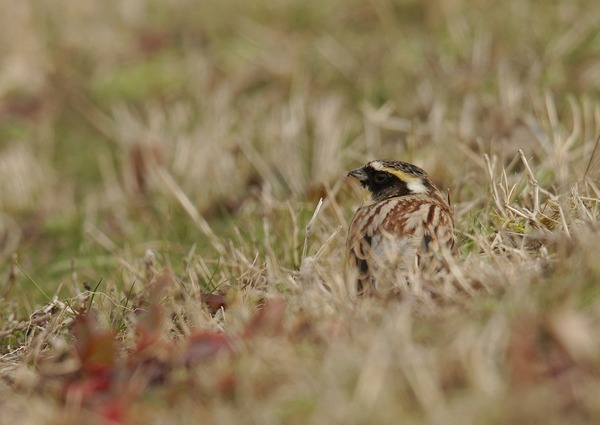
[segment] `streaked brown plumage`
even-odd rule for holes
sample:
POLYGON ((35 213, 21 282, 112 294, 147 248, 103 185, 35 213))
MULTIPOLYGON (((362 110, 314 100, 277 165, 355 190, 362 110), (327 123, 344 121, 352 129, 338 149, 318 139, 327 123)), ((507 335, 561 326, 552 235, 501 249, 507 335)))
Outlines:
POLYGON ((364 166, 352 171, 348 175, 359 180, 367 195, 365 202, 356 212, 349 228, 347 239, 349 270, 356 278, 359 293, 371 290, 383 280, 393 280, 415 267, 418 257, 439 249, 451 248, 454 242, 454 221, 451 209, 440 193, 433 185, 428 175, 419 167, 402 161, 384 160, 376 160, 368 163, 364 166))

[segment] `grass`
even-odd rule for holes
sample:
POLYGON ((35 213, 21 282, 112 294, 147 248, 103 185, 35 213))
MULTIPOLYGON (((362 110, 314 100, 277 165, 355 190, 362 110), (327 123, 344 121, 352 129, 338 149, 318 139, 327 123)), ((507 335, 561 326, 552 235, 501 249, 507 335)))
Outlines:
POLYGON ((600 7, 585 1, 424 1, 282 0, 277 2, 226 0, 210 2, 131 0, 126 3, 25 1, 5 6, 0 14, 0 253, 1 314, 0 327, 0 423, 188 423, 200 418, 209 423, 317 424, 428 423, 596 423, 600 417, 600 299, 597 248, 600 201, 600 26, 600 7), (391 157, 412 162, 426 169, 440 188, 451 190, 459 247, 447 273, 421 275, 395 295, 356 299, 344 278, 344 234, 360 198, 344 174, 370 159, 391 157))

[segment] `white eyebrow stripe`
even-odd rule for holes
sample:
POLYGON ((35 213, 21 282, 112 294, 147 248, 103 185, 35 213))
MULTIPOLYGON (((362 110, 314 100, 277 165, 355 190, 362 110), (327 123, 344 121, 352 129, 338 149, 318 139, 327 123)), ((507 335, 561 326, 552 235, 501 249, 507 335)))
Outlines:
POLYGON ((407 183, 407 186, 410 191, 414 193, 426 193, 427 189, 420 179, 419 180, 413 181, 407 183))
POLYGON ((371 167, 376 170, 381 170, 383 168, 383 164, 379 161, 375 160, 377 161, 372 161, 370 164, 371 167))

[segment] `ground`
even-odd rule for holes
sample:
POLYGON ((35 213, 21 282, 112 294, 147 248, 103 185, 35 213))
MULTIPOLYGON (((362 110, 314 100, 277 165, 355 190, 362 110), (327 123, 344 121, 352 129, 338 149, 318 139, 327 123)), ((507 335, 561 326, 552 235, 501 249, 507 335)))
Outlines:
POLYGON ((131 0, 123 2, 21 0, 0 5, 0 413, 0 424, 152 423, 375 424, 599 423, 600 415, 600 273, 597 250, 600 233, 600 3, 588 1, 306 0, 249 1, 131 0), (457 247, 445 270, 429 271, 389 293, 358 299, 344 274, 344 236, 361 194, 345 176, 348 171, 376 158, 394 158, 420 165, 449 196, 455 212, 457 247))

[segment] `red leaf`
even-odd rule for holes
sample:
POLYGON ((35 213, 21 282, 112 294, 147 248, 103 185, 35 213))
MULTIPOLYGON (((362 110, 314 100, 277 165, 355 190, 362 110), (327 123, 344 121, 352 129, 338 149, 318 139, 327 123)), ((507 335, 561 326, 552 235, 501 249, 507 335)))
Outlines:
POLYGON ((86 402, 99 393, 105 393, 110 387, 111 382, 109 374, 102 373, 104 374, 99 374, 76 381, 67 383, 64 389, 64 394, 66 399, 77 399, 86 402))
POLYGON ((113 422, 119 424, 123 424, 127 423, 127 415, 126 406, 122 399, 113 398, 107 400, 98 406, 93 409, 98 413, 105 419, 110 422, 113 422))
POLYGON ((93 315, 86 313, 82 313, 76 317, 73 330, 75 350, 81 362, 82 369, 91 374, 104 373, 110 370, 114 367, 116 358, 116 344, 114 332, 110 330, 105 330, 99 328, 93 315))
POLYGON ((224 351, 229 351, 231 347, 229 339, 224 334, 203 330, 197 330, 189 337, 187 346, 185 349, 183 357, 186 365, 193 365, 212 358, 224 351))

